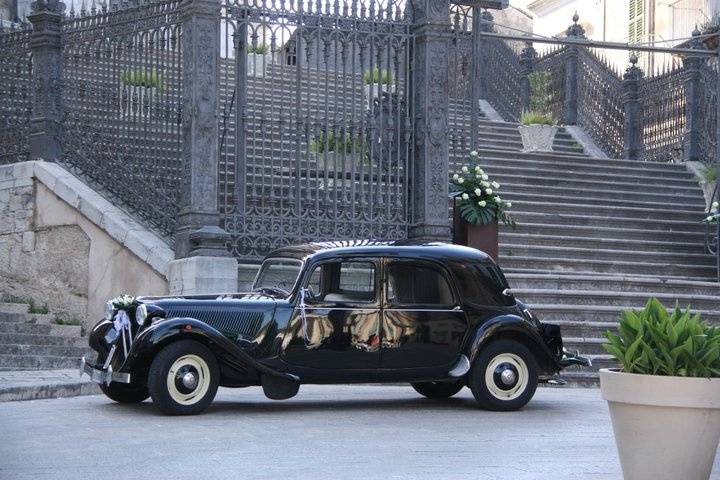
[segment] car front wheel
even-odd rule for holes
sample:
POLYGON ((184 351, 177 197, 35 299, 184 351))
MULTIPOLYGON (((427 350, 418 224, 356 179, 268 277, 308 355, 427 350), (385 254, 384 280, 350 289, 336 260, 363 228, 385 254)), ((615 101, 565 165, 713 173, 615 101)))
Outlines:
POLYGON ((496 411, 512 411, 520 409, 528 403, 534 395, 538 382, 537 364, 534 356, 530 350, 521 343, 511 340, 498 340, 490 343, 483 348, 476 359, 469 373, 469 386, 478 404, 483 408, 496 411))
POLYGON ((424 382, 420 383, 412 383, 411 385, 416 392, 426 397, 435 399, 450 398, 461 390, 464 385, 462 382, 424 382))
POLYGON ((213 400, 217 391, 219 383, 219 366, 213 353, 205 345, 189 339, 172 343, 159 352, 151 364, 148 377, 148 388, 154 403, 161 412, 170 415, 189 415, 201 413, 208 407, 213 400))

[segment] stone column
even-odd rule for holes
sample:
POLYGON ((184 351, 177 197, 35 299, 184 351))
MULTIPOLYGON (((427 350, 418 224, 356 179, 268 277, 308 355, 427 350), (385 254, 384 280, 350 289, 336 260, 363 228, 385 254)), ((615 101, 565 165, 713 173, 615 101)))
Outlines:
POLYGON ((623 89, 624 125, 624 158, 635 160, 639 158, 642 151, 642 106, 639 97, 639 89, 643 76, 642 70, 636 66, 638 59, 633 53, 629 59, 630 64, 624 73, 622 85, 623 89))
POLYGON ((60 158, 62 153, 60 139, 63 110, 62 105, 62 77, 63 73, 62 30, 61 23, 65 5, 58 0, 36 0, 32 5, 32 12, 27 19, 32 23, 33 29, 30 40, 30 46, 32 51, 34 95, 30 126, 29 142, 30 158, 54 161, 60 158))
MULTIPOLYGON (((575 45, 569 45, 567 49, 567 53, 565 69, 565 94, 563 112, 563 122, 567 125, 575 125, 577 121, 578 93, 578 63, 579 47, 575 45)), ((572 40, 585 39, 585 32, 583 27, 578 23, 579 17, 577 13, 572 16, 573 24, 566 29, 566 37, 572 40)))
POLYGON ((488 42, 487 38, 477 34, 477 32, 490 32, 494 30, 493 23, 493 17, 489 11, 483 9, 477 4, 473 5, 472 28, 473 35, 472 56, 472 69, 470 98, 471 110, 471 127, 470 146, 472 150, 478 148, 479 119, 481 115, 480 100, 485 95, 486 89, 485 83, 486 79, 485 73, 487 69, 487 60, 488 42))
POLYGON ((232 292, 237 290, 237 261, 231 257, 226 247, 229 236, 220 226, 220 218, 218 210, 219 112, 220 0, 183 0, 181 6, 183 25, 182 45, 183 57, 183 116, 182 120, 184 181, 180 197, 180 208, 175 241, 176 259, 169 266, 170 290, 171 294, 192 294, 232 292))
POLYGON ((521 110, 530 110, 531 105, 530 104, 531 92, 529 76, 533 71, 535 61, 537 57, 537 53, 531 42, 526 42, 524 47, 520 54, 520 64, 522 69, 521 72, 522 75, 521 80, 521 103, 522 101, 521 110))
MULTIPOLYGON (((684 86, 686 99, 685 112, 685 125, 683 149, 683 161, 700 161, 700 130, 701 126, 700 109, 700 102, 702 102, 700 80, 701 68, 706 61, 706 57, 689 55, 682 58, 685 71, 685 75, 684 86)), ((690 48, 697 49, 704 49, 703 43, 696 38, 692 38, 690 42, 690 48)), ((700 31, 696 29, 692 33, 692 37, 696 37, 700 35, 700 31)))
POLYGON ((414 109, 415 142, 412 161, 413 169, 413 181, 411 188, 413 223, 409 233, 410 237, 419 239, 449 241, 450 237, 448 185, 449 181, 448 173, 449 153, 448 138, 449 134, 448 119, 449 86, 448 81, 448 64, 450 41, 450 23, 449 4, 447 0, 412 0, 414 15, 412 30, 415 35, 415 44, 412 62, 412 102, 414 109))

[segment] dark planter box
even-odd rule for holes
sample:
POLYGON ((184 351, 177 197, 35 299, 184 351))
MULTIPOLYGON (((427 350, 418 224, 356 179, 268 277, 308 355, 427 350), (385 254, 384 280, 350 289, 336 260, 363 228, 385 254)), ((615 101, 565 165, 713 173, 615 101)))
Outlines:
POLYGON ((498 262, 498 252, 499 248, 498 241, 498 222, 496 221, 487 225, 479 225, 471 224, 466 221, 456 212, 454 216, 454 232, 453 239, 454 243, 471 247, 482 251, 491 256, 496 263, 498 262))

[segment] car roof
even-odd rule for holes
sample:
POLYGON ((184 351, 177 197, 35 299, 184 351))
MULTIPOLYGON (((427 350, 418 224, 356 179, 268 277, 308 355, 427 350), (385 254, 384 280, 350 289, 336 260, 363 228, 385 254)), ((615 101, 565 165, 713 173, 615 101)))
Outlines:
POLYGON ((349 241, 321 242, 303 244, 279 248, 270 253, 267 257, 287 257, 305 260, 320 260, 343 256, 384 256, 388 257, 445 260, 454 260, 470 262, 491 262, 490 257, 485 253, 479 250, 464 246, 440 242, 431 242, 412 240, 384 241, 368 240, 351 240, 349 241))

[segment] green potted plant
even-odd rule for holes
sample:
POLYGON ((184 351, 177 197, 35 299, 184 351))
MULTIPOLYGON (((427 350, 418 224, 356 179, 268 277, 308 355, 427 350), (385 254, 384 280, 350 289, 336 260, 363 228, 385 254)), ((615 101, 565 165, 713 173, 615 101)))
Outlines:
POLYGON ((500 184, 490 179, 488 174, 476 163, 479 159, 478 153, 474 150, 470 154, 471 165, 462 167, 459 172, 452 174, 450 181, 450 191, 455 200, 454 217, 454 243, 470 246, 483 251, 489 255, 497 262, 498 258, 498 222, 501 221, 505 224, 514 227, 516 223, 506 211, 512 206, 511 202, 503 200, 499 195, 500 184))
MULTIPOLYGON (((333 186, 336 179, 340 179, 344 182, 347 174, 353 173, 353 168, 358 171, 361 164, 367 162, 368 151, 366 142, 359 135, 354 135, 349 132, 343 132, 332 130, 321 130, 315 136, 311 137, 308 143, 308 148, 316 163, 318 171, 327 172, 328 180, 328 186, 333 186)), ((323 183, 320 188, 325 188, 323 183)))
POLYGON ((375 98, 380 98, 383 93, 395 93, 395 85, 394 78, 391 71, 384 69, 373 68, 372 70, 365 71, 363 75, 364 90, 365 94, 366 109, 370 109, 375 98))
POLYGON ((125 117, 132 117, 136 116, 149 117, 152 111, 149 107, 163 87, 163 76, 154 68, 147 70, 141 70, 123 71, 120 75, 120 113, 125 117))
POLYGON ((621 369, 600 369, 600 381, 603 398, 607 400, 623 472, 625 480, 666 479, 709 480, 720 437, 720 329, 703 323, 698 315, 691 316, 689 310, 683 311, 676 307, 671 314, 656 298, 650 298, 643 310, 628 310, 622 313, 618 333, 607 332, 605 348, 620 363, 621 369))
POLYGON ((265 75, 265 68, 268 62, 267 60, 267 56, 269 49, 268 45, 264 43, 257 43, 256 45, 249 44, 247 50, 248 54, 247 59, 247 72, 248 76, 263 78, 265 75))
POLYGON ((548 72, 538 71, 530 74, 528 78, 530 85, 530 109, 521 113, 521 124, 518 128, 521 135, 524 151, 528 152, 539 151, 551 151, 554 139, 558 129, 556 120, 550 110, 550 76, 548 72))

